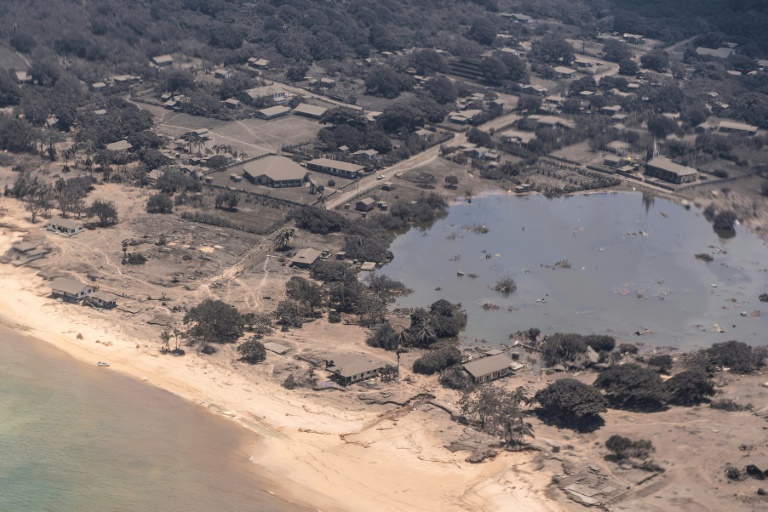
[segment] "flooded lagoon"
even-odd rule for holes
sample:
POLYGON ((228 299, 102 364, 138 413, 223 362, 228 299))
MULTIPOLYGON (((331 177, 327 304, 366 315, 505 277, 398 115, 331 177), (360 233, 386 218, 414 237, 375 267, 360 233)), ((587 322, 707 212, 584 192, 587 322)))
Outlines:
POLYGON ((412 229, 396 239, 391 248, 396 258, 380 271, 407 284, 415 292, 397 302, 400 307, 426 306, 439 298, 462 303, 470 318, 465 333, 468 342, 483 339, 495 345, 506 342, 510 333, 535 327, 545 332, 609 333, 625 341, 640 341, 656 345, 689 348, 735 339, 755 345, 767 344, 768 317, 754 312, 768 310, 768 304, 759 302, 758 295, 768 291, 768 249, 758 236, 736 225, 736 236, 722 239, 695 206, 688 210, 675 202, 631 193, 608 193, 549 199, 542 196, 514 197, 505 195, 485 197, 450 207, 448 215, 426 230, 412 229), (498 279, 509 275, 517 282, 517 292, 508 296, 491 290, 498 279), (695 258, 701 252, 713 257, 710 263, 695 258), (483 303, 491 303, 499 309, 483 309, 483 303), (487 226, 484 234, 470 226, 487 226))

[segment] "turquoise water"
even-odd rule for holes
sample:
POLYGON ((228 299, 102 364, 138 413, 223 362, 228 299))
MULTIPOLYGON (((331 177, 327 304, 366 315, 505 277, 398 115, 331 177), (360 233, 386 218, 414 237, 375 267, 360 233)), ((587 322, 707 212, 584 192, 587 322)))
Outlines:
POLYGON ((179 511, 189 512, 228 511, 288 511, 305 510, 285 502, 263 490, 267 484, 258 476, 241 447, 256 438, 234 425, 164 391, 119 375, 109 369, 82 364, 41 342, 14 333, 0 325, 0 512, 179 511))
POLYGON ((510 333, 535 327, 545 332, 607 333, 628 341, 640 341, 654 345, 687 348, 736 339, 755 345, 768 345, 768 304, 758 302, 758 294, 768 292, 768 249, 758 237, 737 225, 736 236, 722 239, 696 208, 686 209, 677 203, 630 193, 613 193, 550 199, 540 196, 491 196, 452 206, 447 216, 426 230, 412 229, 396 239, 392 246, 395 259, 380 271, 405 283, 416 292, 397 301, 397 306, 425 306, 440 298, 461 303, 468 310, 467 340, 483 339, 494 344, 506 342, 510 333), (497 279, 510 275, 518 285, 517 293, 506 296, 491 290, 497 279), (710 264, 693 258, 696 253, 709 253, 714 259, 710 264), (467 229, 471 225, 486 225, 489 231, 484 235, 467 229), (551 268, 560 260, 568 260, 570 268, 551 268), (481 305, 491 302, 499 308, 487 311, 481 305), (751 316, 754 311, 763 312, 762 316, 751 316))

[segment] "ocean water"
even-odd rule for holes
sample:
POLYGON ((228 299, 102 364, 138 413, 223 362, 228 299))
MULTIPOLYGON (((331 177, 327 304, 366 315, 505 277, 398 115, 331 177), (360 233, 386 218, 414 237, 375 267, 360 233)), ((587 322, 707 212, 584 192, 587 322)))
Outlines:
POLYGON ((427 306, 439 298, 461 303, 468 312, 467 341, 484 340, 493 345, 507 342, 509 334, 535 327, 545 333, 560 332, 610 334, 627 341, 689 349, 735 339, 754 345, 768 345, 768 305, 757 300, 760 293, 768 292, 768 248, 756 235, 738 226, 734 234, 718 233, 696 208, 687 209, 676 203, 635 193, 609 193, 549 199, 542 196, 489 196, 450 207, 447 216, 426 229, 411 229, 391 244, 395 259, 380 272, 405 283, 415 292, 396 301, 402 307, 427 306), (506 296, 492 290, 498 278, 511 276, 519 286, 516 293, 506 296), (473 225, 485 225, 489 230, 484 234, 466 229, 473 225), (694 254, 707 253, 714 259, 709 263, 695 259, 694 254), (566 259, 571 268, 556 267, 555 263, 566 259), (494 304, 498 309, 483 309, 484 303, 494 304))
POLYGON ((92 512, 177 511, 190 512, 231 511, 270 511, 283 512, 305 510, 269 493, 266 481, 259 476, 242 447, 257 438, 237 426, 173 395, 146 384, 119 375, 110 369, 80 363, 45 343, 20 335, 0 325, 0 512, 92 512))

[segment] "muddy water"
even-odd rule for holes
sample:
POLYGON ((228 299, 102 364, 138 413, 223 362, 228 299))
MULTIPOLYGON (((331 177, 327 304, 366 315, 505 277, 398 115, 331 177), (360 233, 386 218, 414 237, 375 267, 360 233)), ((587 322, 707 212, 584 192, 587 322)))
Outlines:
POLYGON ((758 237, 737 225, 735 235, 718 234, 696 208, 686 209, 677 203, 630 193, 613 193, 563 198, 491 196, 452 206, 447 216, 426 230, 412 229, 396 239, 392 247, 395 259, 380 272, 405 282, 415 293, 398 301, 399 306, 427 305, 439 298, 461 303, 470 313, 465 335, 468 341, 506 342, 510 333, 536 326, 544 332, 608 333, 626 340, 688 349, 734 338, 755 345, 768 345, 768 304, 759 302, 758 295, 768 291, 768 249, 758 237), (518 292, 507 296, 491 290, 497 279, 509 275, 517 282, 518 292), (714 259, 709 263, 693 258, 696 253, 709 253, 714 259), (472 225, 487 226, 487 234, 468 228, 472 225), (483 309, 483 303, 492 304, 499 309, 483 309))

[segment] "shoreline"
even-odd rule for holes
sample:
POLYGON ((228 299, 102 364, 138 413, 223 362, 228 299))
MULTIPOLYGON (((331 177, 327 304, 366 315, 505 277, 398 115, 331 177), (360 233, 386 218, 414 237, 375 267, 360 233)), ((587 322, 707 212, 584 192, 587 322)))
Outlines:
MULTIPOLYGON (((494 461, 477 465, 464 462, 465 455, 450 452, 437 442, 425 418, 411 420, 408 416, 383 427, 379 424, 382 410, 355 410, 325 407, 320 403, 286 390, 274 382, 242 375, 193 352, 181 358, 160 356, 154 343, 128 331, 137 329, 116 310, 104 312, 48 298, 46 284, 34 268, 0 265, 0 287, 6 292, 0 296, 0 321, 12 330, 44 342, 85 363, 94 364, 100 360, 110 361, 110 370, 160 388, 237 423, 241 427, 260 436, 259 441, 242 446, 243 456, 252 462, 259 477, 273 484, 275 495, 290 503, 326 512, 348 510, 388 511, 441 509, 450 511, 503 510, 512 505, 534 510, 562 510, 561 506, 543 495, 549 480, 546 474, 519 474, 516 467, 527 464, 534 456, 524 453, 501 453, 494 461), (515 494, 502 492, 516 487, 515 494), (507 476, 515 473, 517 481, 507 476)), ((0 252, 4 252, 20 233, 39 231, 40 225, 30 225, 19 212, 8 209, 0 236, 0 252)))

